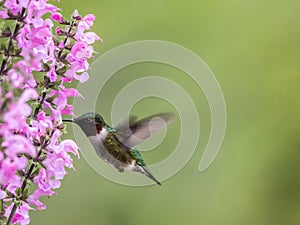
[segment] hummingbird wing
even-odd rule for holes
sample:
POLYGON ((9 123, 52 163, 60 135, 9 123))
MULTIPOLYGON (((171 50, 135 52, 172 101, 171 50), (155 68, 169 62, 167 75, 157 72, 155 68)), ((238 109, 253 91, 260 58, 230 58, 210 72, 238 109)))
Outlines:
POLYGON ((140 120, 137 120, 136 117, 130 117, 129 120, 122 123, 116 126, 115 131, 116 129, 116 135, 122 144, 129 148, 131 148, 141 143, 155 133, 165 127, 172 121, 173 115, 172 113, 162 113, 160 114, 154 114, 140 120))
POLYGON ((123 143, 127 137, 131 134, 132 134, 130 127, 137 119, 137 117, 135 116, 130 116, 129 119, 123 121, 119 123, 114 127, 115 129, 115 133, 118 139, 121 143, 123 143))

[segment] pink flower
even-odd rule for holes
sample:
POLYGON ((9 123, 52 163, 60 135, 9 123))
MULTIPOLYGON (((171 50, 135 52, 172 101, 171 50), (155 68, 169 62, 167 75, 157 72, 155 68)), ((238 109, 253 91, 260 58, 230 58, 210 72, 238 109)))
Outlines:
POLYGON ((53 182, 53 180, 51 180, 51 173, 49 173, 43 168, 41 168, 37 177, 34 178, 34 183, 38 185, 39 189, 45 192, 46 192, 52 189, 52 188, 56 188, 60 186, 60 182, 59 185, 57 182, 53 182))
POLYGON ((10 9, 12 14, 16 16, 17 15, 19 14, 17 13, 20 13, 22 9, 22 6, 15 0, 6 0, 4 4, 4 6, 6 9, 10 9))
POLYGON ((56 180, 57 179, 63 179, 66 173, 65 168, 65 167, 72 168, 73 168, 73 164, 72 166, 73 161, 69 154, 68 153, 70 152, 78 156, 79 159, 78 148, 74 141, 70 140, 65 140, 60 143, 61 144, 55 144, 57 143, 53 142, 49 145, 49 149, 53 149, 53 153, 49 154, 48 154, 47 158, 44 162, 44 164, 47 168, 48 172, 52 173, 56 180))
POLYGON ((61 158, 57 157, 59 158, 57 158, 52 161, 51 162, 52 170, 54 174, 55 179, 63 179, 67 172, 65 170, 65 160, 61 158))
POLYGON ((63 92, 66 97, 82 97, 82 96, 77 89, 71 88, 64 88, 60 91, 63 92))
POLYGON ((52 35, 51 28, 53 27, 53 23, 50 20, 46 19, 43 24, 42 26, 32 29, 32 32, 30 33, 28 38, 30 39, 32 48, 33 47, 36 47, 42 45, 49 45, 52 41, 52 35))
POLYGON ((9 70, 8 75, 12 84, 14 87, 15 88, 24 88, 24 86, 29 83, 36 83, 32 74, 32 69, 35 65, 33 62, 29 70, 29 63, 26 61, 21 60, 21 61, 16 62, 12 69, 9 70))
POLYGON ((53 108, 51 104, 45 103, 45 107, 50 108, 52 113, 52 118, 56 120, 61 120, 61 114, 66 114, 71 115, 72 113, 73 107, 68 104, 67 103, 67 98, 72 97, 82 97, 79 92, 75 89, 62 87, 61 90, 57 91, 58 90, 53 90, 50 94, 50 96, 53 96, 57 94, 58 97, 53 100, 53 103, 57 106, 56 109, 53 108))
POLYGON ((0 18, 5 19, 9 18, 8 14, 8 10, 6 8, 0 11, 0 18))
POLYGON ((80 75, 75 74, 74 77, 76 79, 81 83, 82 83, 86 82, 89 78, 89 76, 87 72, 85 72, 80 75))
POLYGON ((12 70, 9 70, 8 75, 12 83, 15 88, 21 88, 25 85, 23 83, 24 81, 24 76, 19 73, 19 72, 14 69, 10 69, 12 70))
POLYGON ((73 164, 72 153, 79 158, 78 148, 75 142, 71 140, 61 141, 62 133, 62 114, 72 115, 73 106, 67 102, 71 97, 83 97, 76 89, 64 87, 65 82, 71 82, 75 79, 83 83, 90 77, 87 72, 89 65, 88 59, 93 56, 94 48, 89 45, 100 39, 94 32, 89 31, 95 20, 95 15, 89 14, 82 18, 76 9, 71 17, 76 24, 69 33, 69 27, 61 14, 57 12, 58 8, 48 3, 48 0, 5 0, 0 13, 0 18, 8 18, 11 14, 16 16, 25 11, 24 18, 21 18, 22 25, 16 37, 17 46, 21 50, 20 57, 12 61, 13 67, 9 70, 5 81, 9 87, 7 91, 0 87, 0 107, 4 105, 4 101, 8 102, 6 107, 1 111, 0 136, 2 141, 0 155, 0 199, 4 199, 2 207, 5 212, 4 216, 9 217, 13 207, 19 204, 11 222, 23 225, 29 224, 30 220, 28 212, 33 207, 40 210, 46 207, 39 199, 43 196, 50 196, 56 193, 52 190, 61 187, 61 181, 67 173, 67 168, 74 169, 73 164), (42 161, 41 166, 34 168, 34 177, 30 177, 36 185, 34 190, 26 200, 20 200, 15 197, 11 197, 8 193, 16 194, 23 185, 25 175, 27 175, 30 167, 42 161), (53 36, 53 20, 59 22, 63 28, 56 28, 57 35, 53 36), (66 67, 66 72, 57 74, 57 69, 66 67), (42 150, 42 155, 37 156, 37 149, 42 150), (42 98, 42 94, 46 90, 46 98, 42 98), (45 74, 48 78, 44 78, 45 74))
POLYGON ((93 47, 88 45, 87 43, 82 41, 77 41, 72 48, 70 53, 76 58, 79 59, 86 59, 91 57, 94 51, 93 47))
MULTIPOLYGON (((54 96, 56 93, 58 97, 53 100, 53 103, 57 106, 57 110, 59 110, 61 111, 66 107, 67 103, 67 99, 70 97, 82 97, 80 93, 75 89, 73 88, 69 88, 61 87, 61 90, 53 90, 50 95, 50 96, 54 96)), ((50 106, 49 106, 49 107, 53 108, 50 106)))
POLYGON ((0 176, 1 184, 8 184, 16 186, 19 186, 21 182, 21 178, 20 177, 16 175, 16 171, 20 169, 24 169, 23 164, 22 166, 23 168, 20 168, 20 165, 18 165, 14 162, 13 162, 9 159, 5 159, 1 161, 1 165, 0 176))
POLYGON ((19 159, 19 158, 18 154, 23 153, 25 153, 32 157, 34 157, 36 153, 36 149, 35 148, 29 140, 22 135, 18 135, 16 134, 6 138, 2 144, 2 147, 6 147, 6 151, 5 152, 7 157, 11 157, 9 158, 13 160, 19 159))
POLYGON ((37 98, 37 94, 35 90, 31 89, 26 89, 23 93, 19 99, 17 103, 11 104, 9 108, 9 111, 7 112, 3 115, 3 119, 6 123, 7 127, 12 130, 17 130, 22 129, 28 127, 27 122, 26 124, 26 119, 30 114, 32 109, 31 108, 26 102, 31 99, 37 98))
POLYGON ((6 198, 7 196, 6 192, 0 189, 0 200, 6 198))
POLYGON ((42 168, 39 173, 37 177, 36 176, 34 180, 35 182, 35 183, 39 185, 39 189, 43 190, 44 191, 50 190, 51 189, 51 185, 48 183, 48 179, 46 175, 46 170, 43 168, 42 168))
POLYGON ((56 34, 58 34, 58 35, 62 34, 62 31, 60 27, 58 26, 54 29, 56 30, 56 34))
POLYGON ((81 20, 82 19, 80 15, 79 14, 77 9, 75 9, 72 15, 72 18, 76 18, 77 20, 81 20))
POLYGON ((66 57, 71 60, 70 61, 72 66, 69 70, 67 70, 65 74, 69 79, 73 79, 77 73, 81 73, 87 70, 89 66, 87 60, 83 59, 77 59, 70 54, 66 57))
POLYGON ((58 47, 61 49, 63 49, 65 46, 64 42, 62 41, 60 42, 58 47))
MULTIPOLYGON (((22 202, 21 206, 17 208, 16 213, 15 213, 13 218, 12 221, 13 224, 17 223, 21 225, 28 225, 30 221, 30 219, 28 211, 32 209, 27 202, 22 202)), ((11 212, 12 208, 14 204, 11 204, 6 210, 5 216, 8 217, 10 212, 11 212)))
POLYGON ((57 75, 55 70, 55 66, 52 66, 50 70, 47 74, 47 75, 50 79, 51 82, 53 82, 57 80, 57 75))
POLYGON ((39 201, 39 198, 43 196, 50 196, 54 194, 54 193, 56 193, 51 190, 50 189, 46 191, 44 191, 39 188, 37 188, 32 195, 29 196, 28 201, 31 205, 36 206, 38 210, 42 210, 46 208, 45 204, 43 204, 43 203, 39 201))
POLYGON ((21 96, 18 102, 19 104, 23 104, 32 99, 38 98, 37 97, 37 92, 33 89, 26 89, 21 96))
POLYGON ((50 13, 48 12, 53 13, 59 9, 55 6, 45 3, 48 1, 42 0, 37 0, 33 1, 30 1, 30 3, 28 7, 27 18, 26 16, 25 22, 28 24, 33 24, 33 26, 37 28, 38 27, 43 23, 43 18, 41 18, 45 15, 43 14, 50 13))
POLYGON ((84 33, 86 30, 90 30, 90 27, 88 23, 84 21, 80 21, 78 24, 76 32, 76 35, 80 35, 84 33))
POLYGON ((68 152, 72 153, 78 157, 79 158, 80 156, 78 152, 78 147, 74 141, 70 140, 65 140, 63 141, 59 144, 63 146, 63 150, 66 152, 68 152))
POLYGON ((74 107, 72 105, 68 104, 67 104, 65 108, 61 111, 61 114, 68 115, 73 115, 73 111, 74 107))
POLYGON ((54 101, 58 107, 58 110, 62 110, 64 107, 65 109, 65 107, 67 103, 67 96, 61 91, 59 91, 58 94, 58 99, 57 97, 54 101))
POLYGON ((18 1, 21 7, 22 6, 24 8, 26 8, 28 6, 29 0, 18 0, 18 1))
POLYGON ((29 116, 31 112, 31 108, 26 104, 11 104, 9 107, 9 111, 4 114, 3 116, 3 120, 5 121, 7 128, 13 130, 18 130, 27 127, 26 120, 27 116, 29 116))
POLYGON ((100 37, 93 32, 88 32, 78 35, 75 36, 77 39, 87 43, 88 44, 92 44, 96 41, 100 40, 102 41, 104 40, 100 39, 100 37))
POLYGON ((75 39, 78 40, 85 42, 88 44, 91 44, 98 40, 104 41, 100 38, 100 37, 93 32, 85 32, 86 30, 90 30, 89 20, 88 22, 87 22, 83 20, 79 22, 77 30, 75 35, 75 39))
POLYGON ((52 117, 46 116, 44 111, 42 111, 38 114, 37 119, 38 120, 32 120, 30 123, 31 125, 29 129, 28 128, 29 132, 27 133, 27 137, 32 137, 40 141, 40 137, 46 137, 48 131, 55 129, 53 127, 52 117))
POLYGON ((31 27, 31 26, 27 24, 21 29, 20 33, 17 37, 18 43, 18 47, 23 49, 21 55, 24 56, 29 56, 35 55, 34 59, 39 61, 41 60, 44 62, 55 61, 54 53, 55 47, 52 37, 52 30, 53 24, 51 20, 47 19, 43 21, 42 25, 37 27, 31 27))
POLYGON ((89 26, 90 28, 92 26, 94 21, 95 21, 95 16, 93 14, 89 14, 85 16, 82 20, 86 22, 89 26))
POLYGON ((63 21, 63 17, 60 13, 54 12, 53 14, 52 12, 51 19, 57 21, 61 23, 63 21))

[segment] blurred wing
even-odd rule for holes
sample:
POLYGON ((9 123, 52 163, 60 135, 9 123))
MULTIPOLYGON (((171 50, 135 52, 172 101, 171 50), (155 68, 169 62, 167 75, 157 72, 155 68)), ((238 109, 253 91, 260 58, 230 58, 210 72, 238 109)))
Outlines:
POLYGON ((146 139, 158 131, 165 127, 172 121, 173 115, 174 114, 168 113, 162 113, 160 114, 156 114, 152 115, 140 120, 136 120, 136 117, 132 117, 127 121, 119 125, 115 128, 116 130, 116 134, 118 138, 122 143, 124 145, 128 147, 129 148, 133 147, 141 143, 146 139))
POLYGON ((137 119, 137 117, 135 116, 130 116, 128 120, 125 120, 118 124, 114 127, 116 131, 115 133, 119 141, 122 143, 124 142, 126 138, 132 134, 130 127, 137 119))

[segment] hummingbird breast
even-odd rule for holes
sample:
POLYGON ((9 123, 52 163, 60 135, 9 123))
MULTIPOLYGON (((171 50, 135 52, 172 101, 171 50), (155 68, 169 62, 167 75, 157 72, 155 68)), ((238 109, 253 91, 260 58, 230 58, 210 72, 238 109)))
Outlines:
POLYGON ((129 167, 135 163, 134 160, 117 138, 114 134, 109 132, 105 129, 102 129, 100 133, 99 133, 94 136, 90 136, 89 138, 96 152, 100 158, 117 169, 121 172, 125 171, 123 170, 128 170, 129 167))

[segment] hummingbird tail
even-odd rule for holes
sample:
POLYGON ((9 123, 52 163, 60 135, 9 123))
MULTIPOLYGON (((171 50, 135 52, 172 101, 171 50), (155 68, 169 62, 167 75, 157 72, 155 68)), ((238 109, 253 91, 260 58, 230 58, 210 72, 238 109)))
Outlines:
POLYGON ((147 168, 143 167, 142 167, 144 171, 143 172, 145 175, 154 181, 159 185, 161 185, 161 184, 150 172, 147 168))

